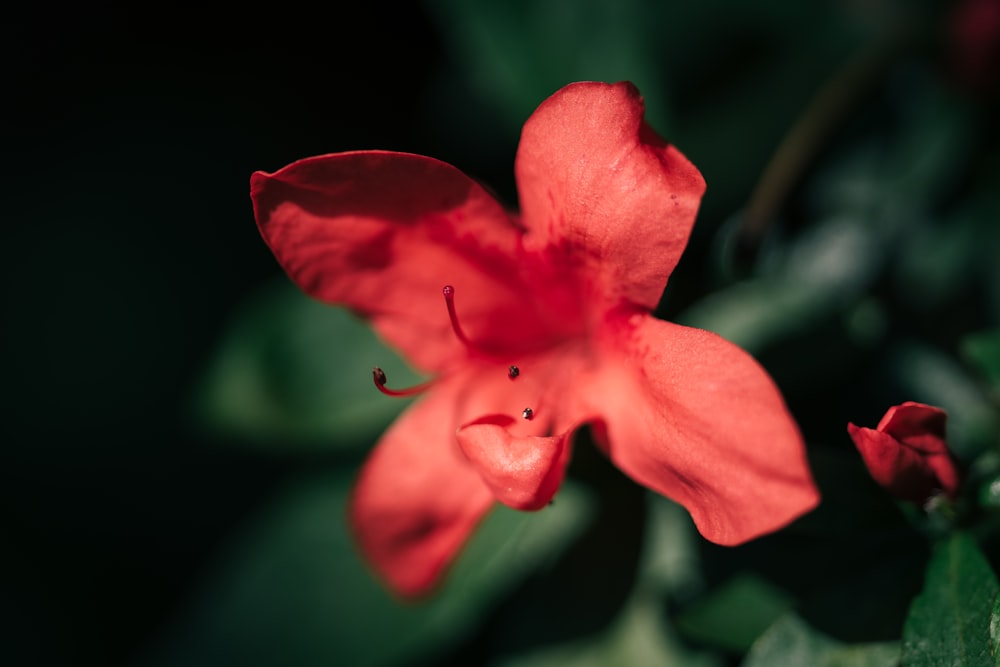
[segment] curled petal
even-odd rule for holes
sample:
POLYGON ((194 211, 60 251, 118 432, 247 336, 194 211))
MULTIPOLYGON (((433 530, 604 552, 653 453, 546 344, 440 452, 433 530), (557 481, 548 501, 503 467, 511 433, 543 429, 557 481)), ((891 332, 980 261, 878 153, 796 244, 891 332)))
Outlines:
POLYGON ((891 407, 879 422, 877 429, 888 434, 916 451, 926 454, 943 454, 949 452, 945 437, 947 414, 941 408, 914 402, 904 402, 903 404, 891 407))
POLYGON ((542 250, 561 272, 574 271, 580 281, 589 281, 597 299, 596 307, 614 307, 624 302, 650 310, 656 306, 668 277, 679 260, 688 239, 705 186, 701 173, 675 148, 662 140, 645 124, 643 100, 633 85, 586 82, 565 86, 540 105, 524 126, 515 165, 523 222, 529 233, 525 245, 542 250))
POLYGON ((553 497, 562 481, 569 454, 569 432, 559 436, 516 435, 510 431, 516 420, 506 415, 492 415, 480 419, 461 428, 457 434, 459 445, 498 501, 518 510, 537 510, 546 505, 553 497))
POLYGON ((589 381, 592 400, 602 418, 594 432, 606 448, 613 462, 633 479, 685 506, 704 537, 722 545, 738 544, 781 528, 819 503, 819 496, 809 471, 802 438, 773 381, 747 353, 715 334, 637 315, 621 328, 624 354, 619 363, 606 364, 589 381))
POLYGON ((404 596, 419 596, 431 590, 464 544, 468 536, 494 502, 493 495, 459 449, 454 438, 454 410, 461 384, 453 382, 438 384, 421 400, 410 407, 383 436, 362 468, 352 495, 349 512, 350 523, 366 559, 393 590, 404 596))

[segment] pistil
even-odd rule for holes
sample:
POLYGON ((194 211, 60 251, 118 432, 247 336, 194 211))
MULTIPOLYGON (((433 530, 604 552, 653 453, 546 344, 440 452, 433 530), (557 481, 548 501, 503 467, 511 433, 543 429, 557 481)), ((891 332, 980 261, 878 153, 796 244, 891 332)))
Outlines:
POLYGON ((459 323, 455 307, 454 300, 455 288, 451 285, 445 285, 442 289, 442 293, 445 299, 448 312, 452 327, 458 339, 465 345, 470 348, 475 348, 466 336, 459 323))

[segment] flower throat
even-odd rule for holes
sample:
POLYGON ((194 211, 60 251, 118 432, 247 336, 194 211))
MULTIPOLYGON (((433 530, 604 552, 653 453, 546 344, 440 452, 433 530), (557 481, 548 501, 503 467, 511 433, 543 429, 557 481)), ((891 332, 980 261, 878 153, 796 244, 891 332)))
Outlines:
MULTIPOLYGON (((414 386, 402 389, 394 389, 387 387, 387 376, 381 368, 376 366, 372 368, 373 381, 377 389, 383 394, 393 397, 409 397, 423 392, 434 384, 434 379, 414 386)), ((458 320, 454 299, 455 295, 455 288, 451 285, 445 285, 442 290, 452 328, 459 341, 469 349, 476 351, 476 347, 465 334, 458 320)), ((507 370, 507 376, 512 382, 520 376, 520 368, 515 365, 510 365, 507 370)), ((522 418, 526 420, 532 420, 535 414, 533 408, 527 407, 522 411, 522 418)))

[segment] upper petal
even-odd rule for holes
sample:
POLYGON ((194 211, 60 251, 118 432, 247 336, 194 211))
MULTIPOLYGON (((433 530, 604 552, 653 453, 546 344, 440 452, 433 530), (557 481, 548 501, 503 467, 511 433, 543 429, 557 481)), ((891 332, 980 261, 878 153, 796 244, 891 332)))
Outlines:
POLYGON ((587 280, 598 299, 598 307, 607 308, 625 302, 649 309, 655 308, 668 278, 684 250, 706 185, 700 173, 677 149, 661 140, 645 123, 643 101, 633 85, 586 82, 568 85, 547 99, 528 120, 523 129, 516 160, 516 174, 524 225, 529 231, 525 245, 549 255, 551 261, 587 280))
POLYGON ((773 381, 745 351, 712 333, 636 315, 621 326, 622 353, 610 356, 584 387, 590 406, 602 416, 597 433, 615 464, 635 480, 685 506, 704 537, 719 544, 737 544, 778 529, 817 505, 819 497, 808 467, 802 438, 773 381))
POLYGON ((361 470, 351 497, 349 517, 353 531, 367 560, 395 591, 406 596, 418 596, 433 588, 481 518, 494 503, 493 495, 459 449, 455 437, 456 408, 465 385, 458 381, 439 383, 419 401, 406 410, 382 437, 361 470))
POLYGON ((450 165, 427 157, 379 151, 367 151, 321 156, 298 161, 272 174, 254 173, 250 186, 259 230, 290 277, 309 294, 324 301, 345 305, 371 320, 374 328, 420 369, 438 370, 463 351, 452 330, 441 292, 445 284, 454 285, 462 326, 469 338, 488 347, 515 351, 544 344, 550 333, 524 306, 523 276, 518 272, 522 234, 497 201, 474 181, 450 165))

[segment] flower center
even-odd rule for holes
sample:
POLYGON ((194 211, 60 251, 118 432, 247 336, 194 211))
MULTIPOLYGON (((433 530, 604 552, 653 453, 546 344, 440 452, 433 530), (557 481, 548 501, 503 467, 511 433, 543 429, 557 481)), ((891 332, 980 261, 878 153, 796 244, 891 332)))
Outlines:
MULTIPOLYGON (((381 368, 376 366, 372 370, 373 381, 377 389, 383 394, 393 397, 408 397, 421 393, 431 387, 437 379, 432 379, 408 388, 394 389, 387 387, 387 376, 381 368)), ((459 322, 455 304, 455 288, 451 285, 445 285, 442 290, 451 325, 456 337, 472 352, 481 353, 480 349, 467 337, 459 322)), ((514 381, 521 376, 521 369, 516 365, 510 364, 507 369, 507 376, 510 381, 514 381)), ((533 420, 536 411, 530 407, 525 407, 520 414, 524 420, 533 420)))

